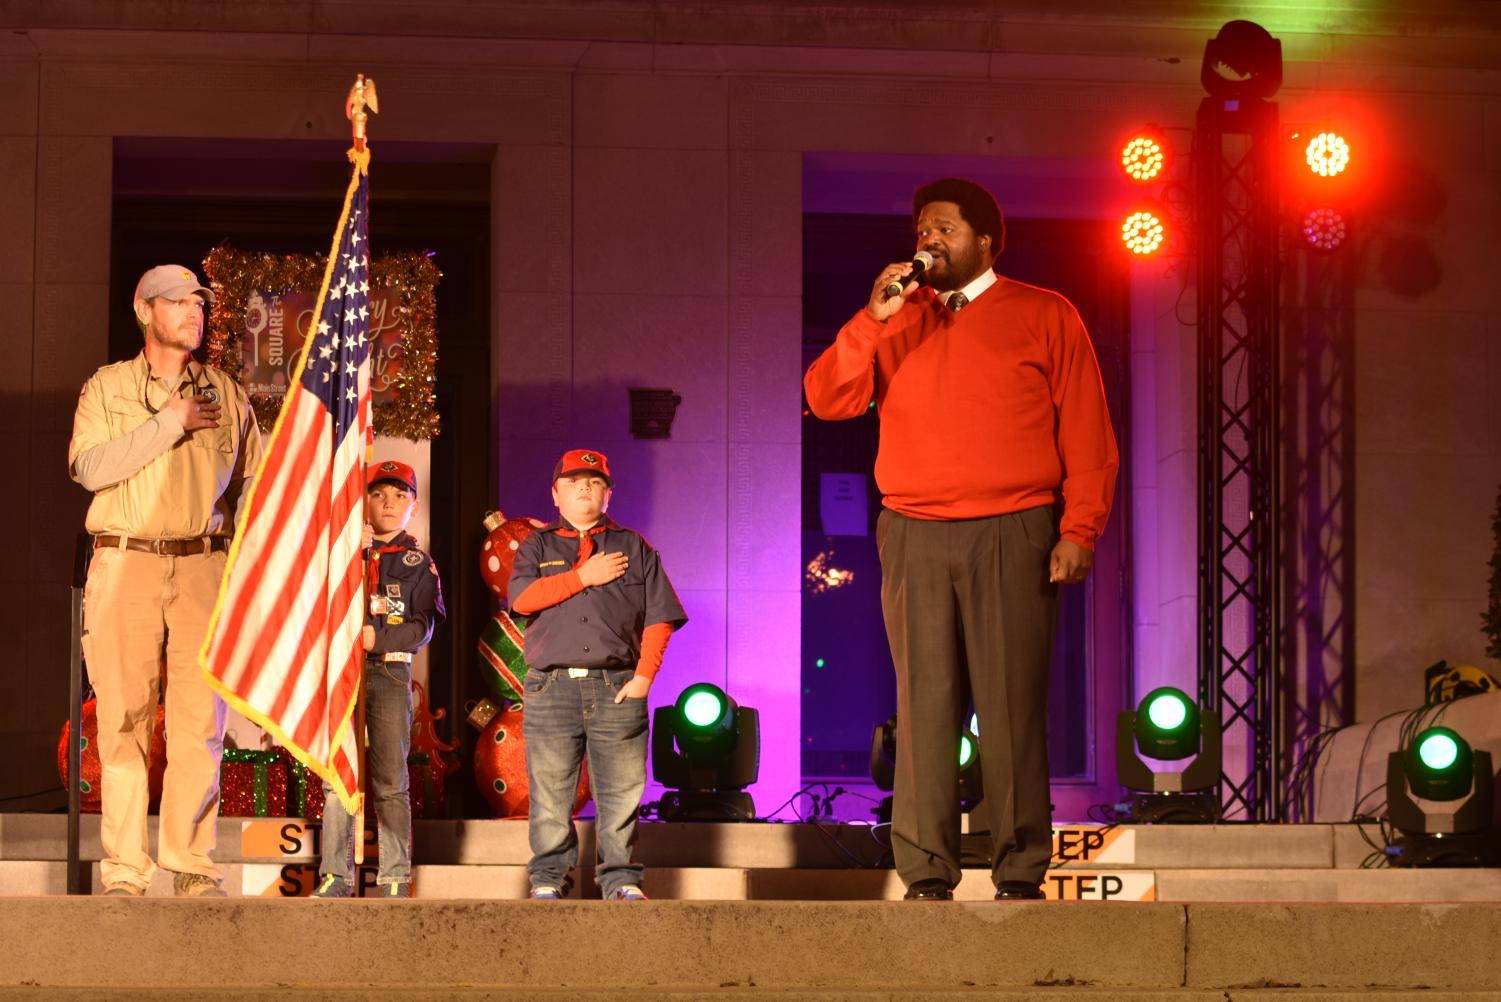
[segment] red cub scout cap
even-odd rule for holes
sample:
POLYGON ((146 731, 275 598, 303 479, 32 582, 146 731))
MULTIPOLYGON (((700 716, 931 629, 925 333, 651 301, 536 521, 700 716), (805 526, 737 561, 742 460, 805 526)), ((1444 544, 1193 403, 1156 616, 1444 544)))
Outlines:
POLYGON ((576 449, 565 452, 556 465, 552 479, 555 482, 562 477, 580 474, 593 474, 602 477, 609 487, 613 488, 613 480, 609 472, 607 457, 603 453, 593 450, 576 449))
POLYGON ((372 488, 381 482, 391 482, 404 486, 414 495, 418 493, 416 476, 413 468, 405 463, 390 460, 370 465, 367 472, 367 489, 372 488))

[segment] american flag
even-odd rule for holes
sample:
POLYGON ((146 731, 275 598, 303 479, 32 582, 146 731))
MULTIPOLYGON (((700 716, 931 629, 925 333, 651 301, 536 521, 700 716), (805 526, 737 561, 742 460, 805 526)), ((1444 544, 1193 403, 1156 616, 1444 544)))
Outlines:
POLYGON ((236 534, 201 660, 211 685, 234 707, 268 730, 280 743, 332 785, 347 809, 356 811, 357 759, 352 720, 363 663, 362 628, 365 622, 362 551, 367 446, 371 431, 368 244, 368 152, 352 153, 356 164, 305 344, 236 534))

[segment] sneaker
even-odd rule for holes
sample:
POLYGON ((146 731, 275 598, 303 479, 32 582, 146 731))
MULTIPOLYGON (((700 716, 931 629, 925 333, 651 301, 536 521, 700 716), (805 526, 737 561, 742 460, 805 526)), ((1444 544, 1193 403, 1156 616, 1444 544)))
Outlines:
POLYGON ((633 884, 627 884, 616 888, 606 896, 606 900, 625 901, 644 901, 648 899, 640 887, 633 884))
POLYGON ((378 896, 384 898, 408 898, 412 897, 410 880, 400 880, 389 883, 378 885, 378 896))
POLYGON ((129 897, 145 897, 145 889, 127 882, 107 884, 102 896, 129 897))
POLYGON ((536 885, 531 888, 529 894, 529 898, 533 900, 547 900, 552 901, 561 900, 563 896, 561 889, 557 887, 548 885, 536 885))
POLYGON ((345 898, 352 897, 353 891, 348 882, 341 876, 333 874, 324 874, 309 897, 318 898, 345 898))
POLYGON ((178 872, 174 874, 173 887, 175 896, 198 897, 227 897, 218 880, 202 874, 178 872))

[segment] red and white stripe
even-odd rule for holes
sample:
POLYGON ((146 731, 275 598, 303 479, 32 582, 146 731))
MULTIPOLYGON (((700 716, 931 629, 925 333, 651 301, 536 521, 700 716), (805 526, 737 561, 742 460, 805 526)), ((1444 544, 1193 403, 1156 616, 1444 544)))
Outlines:
POLYGON ((368 357, 358 372, 359 414, 335 452, 331 450, 332 418, 319 399, 293 380, 277 433, 267 453, 225 582, 218 620, 206 648, 206 666, 225 691, 250 708, 280 742, 332 784, 350 810, 358 786, 352 714, 364 660, 362 630, 365 619, 361 540, 364 521, 366 443, 370 434, 370 385, 368 357))

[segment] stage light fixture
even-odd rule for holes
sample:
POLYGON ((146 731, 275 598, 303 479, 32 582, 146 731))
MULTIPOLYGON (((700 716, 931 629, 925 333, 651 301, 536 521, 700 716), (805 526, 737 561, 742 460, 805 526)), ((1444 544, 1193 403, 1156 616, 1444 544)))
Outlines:
POLYGON ((1342 173, 1349 164, 1351 153, 1349 145, 1343 137, 1334 132, 1321 132, 1310 141, 1305 149, 1305 160, 1311 171, 1322 177, 1331 177, 1342 173))
POLYGON ((1128 179, 1138 183, 1146 183, 1156 180, 1166 167, 1167 161, 1167 153, 1164 141, 1159 136, 1143 133, 1132 138, 1126 143, 1121 152, 1121 167, 1128 179))
POLYGON ((1163 687, 1150 691, 1134 711, 1122 711, 1117 718, 1117 781, 1134 795, 1126 810, 1131 820, 1141 822, 1211 822, 1219 819, 1220 811, 1216 789, 1220 777, 1222 753, 1220 720, 1213 714, 1202 714, 1196 702, 1180 689, 1163 687), (1190 760, 1178 771, 1157 770, 1143 760, 1143 756, 1162 761, 1190 760))
POLYGON ((1279 90, 1283 75, 1281 43, 1260 25, 1244 20, 1233 20, 1223 25, 1215 38, 1207 41, 1201 66, 1201 82, 1206 92, 1213 97, 1237 101, 1243 99, 1269 99, 1279 90))
POLYGON ((1139 256, 1146 256, 1155 253, 1162 245, 1165 239, 1165 227, 1157 215, 1149 210, 1139 210, 1128 215, 1122 225, 1121 230, 1122 241, 1130 252, 1139 256))
POLYGON ((1406 747, 1389 753, 1387 775, 1387 818, 1401 834, 1388 850, 1393 865, 1409 867, 1455 866, 1489 866, 1501 864, 1501 835, 1493 824, 1494 770, 1489 752, 1474 749, 1455 729, 1434 725, 1417 734, 1406 747))
MULTIPOLYGON (((983 778, 981 766, 977 715, 972 715, 967 729, 961 732, 957 749, 958 775, 958 796, 962 812, 968 812, 983 799, 983 778)), ((869 768, 871 779, 879 790, 889 793, 893 790, 897 737, 897 718, 893 716, 873 729, 869 768)), ((891 799, 888 795, 878 806, 874 813, 879 821, 890 822, 891 799)))
POLYGON ((1308 246, 1313 249, 1326 252, 1337 250, 1344 243, 1348 230, 1344 217, 1336 210, 1329 208, 1313 208, 1304 215, 1301 225, 1301 232, 1308 246))
POLYGON ((1178 689, 1162 688, 1151 692, 1143 701, 1135 720, 1134 734, 1138 748, 1149 757, 1164 760, 1176 760, 1186 758, 1197 751, 1199 742, 1199 713, 1197 705, 1178 689))
POLYGON ((743 789, 757 781, 759 766, 759 713, 753 708, 739 706, 721 688, 709 683, 696 683, 684 689, 672 706, 658 707, 653 716, 651 744, 652 774, 667 788, 659 804, 659 816, 665 820, 753 820, 755 815, 753 799, 743 789))

